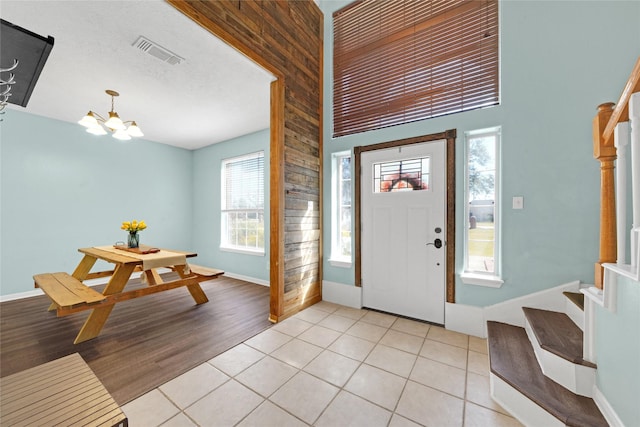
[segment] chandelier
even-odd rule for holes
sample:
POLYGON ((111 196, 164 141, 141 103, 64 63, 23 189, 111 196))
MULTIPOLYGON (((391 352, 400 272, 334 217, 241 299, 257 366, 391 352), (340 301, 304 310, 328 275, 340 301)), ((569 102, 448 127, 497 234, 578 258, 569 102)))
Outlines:
POLYGON ((122 121, 118 115, 114 110, 114 97, 120 96, 118 92, 111 90, 104 91, 111 97, 111 110, 109 113, 109 118, 105 120, 102 116, 90 110, 78 123, 86 127, 86 132, 96 135, 105 135, 108 133, 105 128, 112 132, 113 137, 120 140, 129 140, 133 137, 140 137, 145 136, 137 125, 135 121, 122 121))

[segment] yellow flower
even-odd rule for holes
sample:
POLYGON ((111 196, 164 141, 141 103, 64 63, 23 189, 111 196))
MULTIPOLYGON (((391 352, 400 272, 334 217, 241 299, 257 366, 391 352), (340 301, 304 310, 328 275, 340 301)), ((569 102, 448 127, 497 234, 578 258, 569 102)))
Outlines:
POLYGON ((122 222, 121 229, 133 233, 140 231, 141 231, 147 228, 146 222, 142 220, 138 222, 137 220, 130 221, 132 222, 126 221, 122 222))

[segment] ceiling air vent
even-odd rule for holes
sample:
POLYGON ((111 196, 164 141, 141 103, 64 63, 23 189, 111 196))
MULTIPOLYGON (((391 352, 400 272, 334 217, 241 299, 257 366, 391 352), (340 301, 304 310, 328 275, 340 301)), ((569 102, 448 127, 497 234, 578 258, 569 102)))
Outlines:
POLYGON ((134 43, 132 46, 157 58, 172 65, 180 64, 184 59, 165 48, 150 40, 143 36, 140 36, 134 43))

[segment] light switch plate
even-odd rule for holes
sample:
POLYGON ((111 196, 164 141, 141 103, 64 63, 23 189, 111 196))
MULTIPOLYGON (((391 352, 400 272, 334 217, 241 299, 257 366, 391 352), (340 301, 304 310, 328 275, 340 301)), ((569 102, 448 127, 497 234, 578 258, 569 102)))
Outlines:
POLYGON ((512 200, 512 209, 523 209, 523 205, 524 201, 523 200, 523 196, 514 196, 512 200))

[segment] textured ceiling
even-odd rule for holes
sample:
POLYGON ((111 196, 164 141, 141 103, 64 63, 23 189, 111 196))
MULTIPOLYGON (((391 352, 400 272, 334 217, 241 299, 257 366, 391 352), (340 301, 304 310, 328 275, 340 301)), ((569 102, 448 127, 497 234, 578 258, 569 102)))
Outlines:
POLYGON ((3 19, 43 36, 54 36, 55 44, 26 109, 9 104, 9 108, 74 123, 91 110, 108 117, 111 99, 104 91, 109 88, 118 91, 121 95, 115 99, 115 109, 123 120, 135 120, 145 134, 144 139, 189 149, 194 149, 257 131, 269 127, 269 86, 273 76, 161 0, 133 1, 1 1, 0 10, 3 19), (141 35, 185 59, 179 65, 171 65, 132 46, 141 35))

